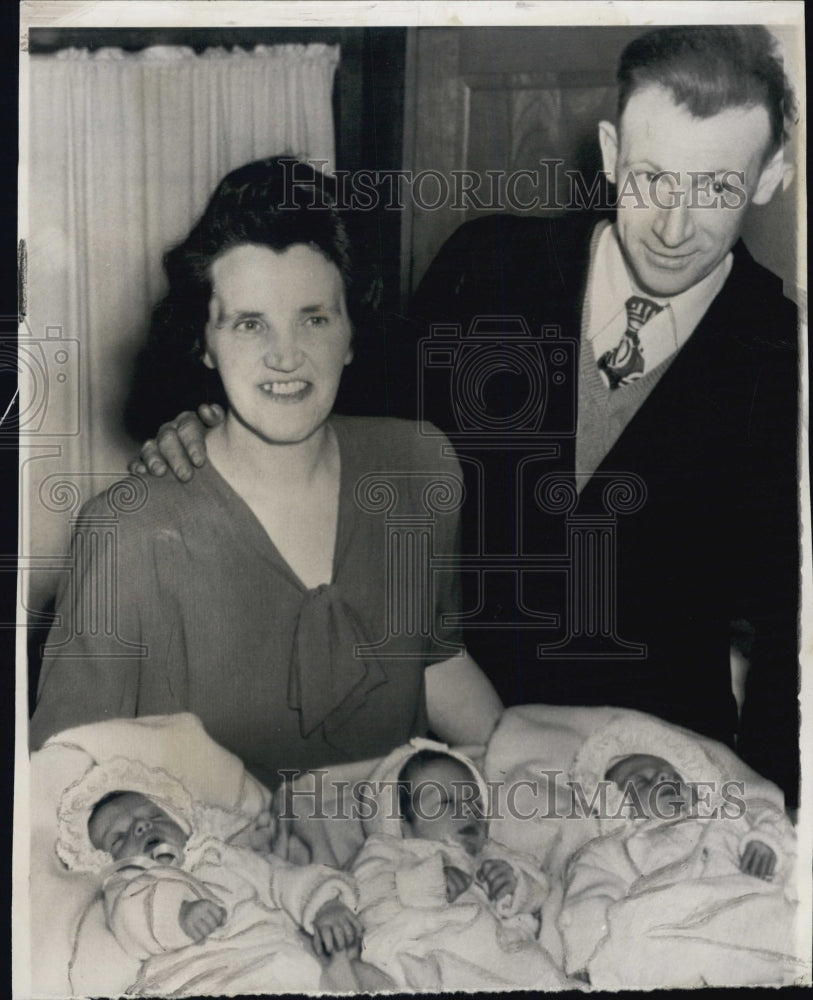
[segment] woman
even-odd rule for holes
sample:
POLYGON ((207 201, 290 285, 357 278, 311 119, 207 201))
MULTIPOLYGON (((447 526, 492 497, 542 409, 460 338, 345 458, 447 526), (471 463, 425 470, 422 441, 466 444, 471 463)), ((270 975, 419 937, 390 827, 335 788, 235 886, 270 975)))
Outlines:
POLYGON ((330 201, 328 180, 302 163, 272 158, 235 170, 220 183, 200 221, 164 261, 171 289, 154 313, 152 339, 164 341, 170 358, 190 351, 220 380, 227 402, 227 419, 207 435, 210 462, 187 484, 171 480, 130 481, 136 500, 116 507, 114 488, 85 505, 74 536, 74 604, 67 584, 58 598, 57 614, 66 627, 50 634, 32 726, 33 747, 60 729, 105 718, 192 710, 216 740, 239 755, 254 774, 274 788, 278 771, 379 756, 429 728, 449 743, 487 740, 503 706, 490 684, 459 645, 459 631, 443 624, 458 608, 457 573, 424 571, 405 614, 418 613, 431 600, 428 616, 410 629, 398 620, 396 547, 408 537, 392 533, 387 511, 405 523, 431 524, 431 554, 441 557, 455 553, 457 516, 426 505, 431 483, 453 492, 461 478, 458 463, 408 421, 336 417, 331 412, 344 366, 352 360, 352 334, 345 295, 350 271, 345 229, 330 201), (115 560, 97 560, 91 534, 115 508, 115 560), (94 632, 79 616, 102 593, 109 595, 102 611, 116 627, 94 632))

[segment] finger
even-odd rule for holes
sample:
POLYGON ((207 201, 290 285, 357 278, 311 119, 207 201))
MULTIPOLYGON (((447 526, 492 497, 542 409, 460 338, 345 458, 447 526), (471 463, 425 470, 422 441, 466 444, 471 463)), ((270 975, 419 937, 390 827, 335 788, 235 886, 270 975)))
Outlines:
POLYGON ((329 925, 322 928, 322 939, 324 950, 327 955, 331 955, 334 950, 334 946, 332 929, 329 925))
POLYGON ((144 443, 142 447, 141 456, 142 462, 150 474, 156 476, 164 476, 169 468, 162 458, 155 440, 150 439, 144 443))
POLYGON ((340 922, 332 928, 333 932, 333 937, 335 950, 340 951, 345 950, 346 945, 344 927, 340 922))
POLYGON ((129 472, 134 475, 147 475, 147 467, 141 460, 132 460, 127 467, 129 472))
POLYGON ((768 862, 766 870, 766 877, 768 878, 772 877, 775 871, 776 863, 776 858, 775 854, 771 853, 768 858, 768 862))
POLYGON ((206 459, 204 429, 196 415, 191 413, 184 413, 176 421, 178 436, 186 451, 190 460, 194 465, 199 467, 205 464, 206 459))
MULTIPOLYGON (((193 476, 193 470, 186 449, 181 440, 177 428, 172 424, 164 424, 159 430, 156 443, 163 460, 169 467, 177 478, 182 481, 188 481, 193 476)), ((151 460, 147 459, 148 466, 152 472, 151 460)))
POLYGON ((218 426, 224 419, 225 415, 222 407, 217 404, 202 404, 197 411, 199 417, 203 423, 210 427, 218 426))
POLYGON ((217 905, 217 922, 218 926, 223 924, 225 922, 227 915, 225 908, 217 905))
POLYGON ((357 915, 350 913, 349 916, 349 920, 353 927, 355 936, 360 937, 362 933, 362 927, 361 922, 357 915))
POLYGON ((315 953, 319 956, 324 955, 324 949, 321 937, 321 930, 316 930, 312 939, 312 945, 315 953))

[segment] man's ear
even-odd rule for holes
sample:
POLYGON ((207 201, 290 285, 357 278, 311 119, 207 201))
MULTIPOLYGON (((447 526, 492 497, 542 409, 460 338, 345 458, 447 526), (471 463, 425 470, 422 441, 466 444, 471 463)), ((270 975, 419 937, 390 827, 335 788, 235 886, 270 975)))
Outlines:
POLYGON ((751 200, 755 204, 760 205, 768 203, 781 183, 786 179, 785 188, 793 175, 793 166, 784 162, 784 150, 781 146, 771 157, 764 166, 761 172, 757 187, 751 200))
POLYGON ((616 128, 611 122, 601 121, 598 127, 598 134, 604 170, 610 183, 616 183, 616 168, 618 152, 618 138, 616 128))
POLYGON ((216 370, 216 364, 210 352, 207 348, 203 355, 202 360, 205 366, 213 370, 216 370))

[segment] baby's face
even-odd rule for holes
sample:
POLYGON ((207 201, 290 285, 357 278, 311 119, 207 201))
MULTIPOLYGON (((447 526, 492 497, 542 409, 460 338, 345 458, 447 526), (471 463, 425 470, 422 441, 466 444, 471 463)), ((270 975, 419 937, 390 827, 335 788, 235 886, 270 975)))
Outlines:
POLYGON ((460 845, 469 854, 473 856, 479 853, 485 842, 487 834, 483 807, 477 783, 464 765, 454 760, 437 760, 426 764, 414 773, 411 779, 413 802, 413 816, 403 822, 405 837, 437 841, 451 841, 460 845))
POLYGON ((180 826, 159 807, 141 793, 127 792, 104 804, 95 811, 88 825, 89 836, 93 846, 110 854, 116 861, 141 855, 150 855, 155 848, 162 844, 171 845, 181 854, 188 838, 180 826))
POLYGON ((650 818, 674 818, 680 807, 688 807, 692 804, 689 790, 684 784, 681 777, 668 761, 651 755, 639 754, 624 758, 607 771, 606 778, 616 784, 619 789, 624 791, 631 785, 636 795, 636 805, 639 801, 645 815, 650 818))

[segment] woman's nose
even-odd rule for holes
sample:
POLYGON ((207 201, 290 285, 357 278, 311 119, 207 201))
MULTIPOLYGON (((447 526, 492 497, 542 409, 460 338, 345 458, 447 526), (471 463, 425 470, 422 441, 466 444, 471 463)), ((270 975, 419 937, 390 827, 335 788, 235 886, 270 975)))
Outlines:
POLYGON ((288 372, 293 371, 301 365, 304 357, 303 353, 293 332, 283 331, 270 331, 268 337, 263 359, 266 367, 275 370, 288 372))

